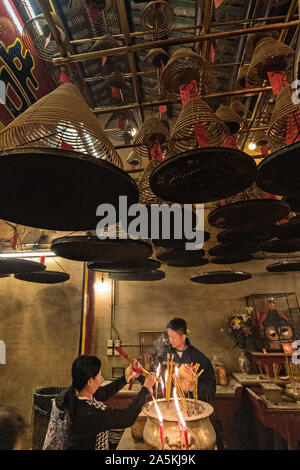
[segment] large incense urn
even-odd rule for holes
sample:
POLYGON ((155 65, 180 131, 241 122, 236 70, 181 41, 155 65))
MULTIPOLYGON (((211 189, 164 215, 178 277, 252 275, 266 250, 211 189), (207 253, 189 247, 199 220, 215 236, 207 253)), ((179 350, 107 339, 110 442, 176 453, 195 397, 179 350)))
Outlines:
MULTIPOLYGON (((161 432, 161 428, 157 412, 153 401, 149 402, 143 407, 143 411, 147 417, 143 433, 144 441, 148 449, 171 450, 186 450, 185 441, 182 430, 179 425, 175 404, 173 398, 168 402, 164 399, 159 399, 156 402, 162 415, 163 421, 163 429, 164 445, 162 445, 161 432)), ((185 408, 179 399, 182 416, 186 424, 187 432, 188 446, 190 450, 214 450, 216 443, 216 434, 209 417, 214 411, 212 406, 206 402, 187 399, 185 408)))

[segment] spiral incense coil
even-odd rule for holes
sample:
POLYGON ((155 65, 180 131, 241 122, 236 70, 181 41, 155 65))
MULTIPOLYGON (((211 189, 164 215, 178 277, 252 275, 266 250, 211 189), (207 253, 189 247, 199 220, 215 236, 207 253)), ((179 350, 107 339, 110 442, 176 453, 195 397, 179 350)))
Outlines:
POLYGON ((144 65, 156 68, 161 68, 162 66, 162 62, 165 66, 165 64, 168 60, 169 56, 168 53, 161 48, 154 48, 156 49, 151 49, 147 54, 144 59, 143 62, 144 65))
POLYGON ((238 89, 245 89, 247 86, 247 76, 250 65, 247 65, 243 64, 238 74, 237 81, 238 89))
POLYGON ((220 120, 224 122, 227 127, 228 127, 230 134, 236 134, 239 130, 241 126, 241 118, 231 107, 220 105, 215 114, 220 120))
POLYGON ((241 101, 235 100, 231 103, 230 107, 235 113, 239 115, 241 119, 245 119, 247 116, 249 112, 249 110, 241 101))
POLYGON ((142 125, 137 135, 134 140, 133 145, 134 149, 140 156, 149 158, 150 154, 150 148, 154 141, 158 139, 160 146, 167 143, 169 139, 169 131, 167 127, 164 123, 167 122, 153 116, 146 119, 142 125))
MULTIPOLYGON (((51 61, 59 52, 59 50, 55 38, 51 32, 47 21, 43 14, 41 14, 27 21, 24 25, 22 33, 25 47, 36 54, 40 58, 46 61, 51 61)), ((53 12, 50 13, 56 26, 57 31, 62 43, 66 44, 67 40, 67 35, 64 27, 59 17, 53 12)))
MULTIPOLYGON (((83 67, 86 74, 85 81, 92 83, 96 81, 104 78, 108 79, 113 77, 116 72, 122 75, 129 72, 129 67, 127 59, 126 54, 122 55, 103 57, 99 59, 94 60, 90 60, 83 63, 83 67)), ((92 52, 110 49, 117 48, 123 45, 120 41, 118 41, 113 37, 107 36, 100 40, 97 40, 89 50, 89 52, 92 52)))
POLYGON ((161 84, 162 90, 169 98, 178 98, 180 94, 179 86, 187 84, 194 80, 196 81, 199 93, 202 93, 214 87, 215 81, 211 65, 198 54, 187 48, 180 48, 171 57, 161 74, 161 84))
POLYGON ((112 115, 105 126, 105 130, 110 139, 118 141, 124 141, 125 138, 129 140, 137 133, 138 126, 134 117, 131 112, 116 112, 112 114, 112 115))
POLYGON ((264 81, 268 79, 268 72, 281 71, 285 71, 289 69, 291 62, 291 58, 293 54, 293 48, 271 37, 266 37, 259 42, 254 52, 247 75, 247 82, 252 86, 263 86, 264 81))
POLYGON ((103 159, 121 168, 122 168, 122 161, 103 130, 102 126, 90 109, 79 90, 74 84, 68 83, 62 85, 49 94, 43 97, 31 106, 7 126, 0 134, 0 148, 7 149, 21 146, 34 147, 44 147, 67 148, 80 152, 89 154, 97 158, 103 159))
POLYGON ((288 115, 295 113, 300 111, 300 105, 295 104, 292 99, 292 95, 296 91, 289 86, 282 89, 278 95, 276 101, 275 105, 274 110, 271 117, 267 135, 268 135, 268 140, 272 148, 276 149, 282 147, 286 145, 287 119, 288 115))
MULTIPOLYGON (((256 48, 259 42, 263 39, 269 37, 273 38, 277 40, 279 39, 280 32, 276 31, 263 31, 258 33, 257 33, 249 35, 249 36, 246 42, 245 50, 245 54, 247 58, 251 59, 256 48)), ((252 25, 254 26, 252 27, 257 27, 261 26, 260 23, 256 23, 252 25)))
POLYGON ((195 124, 202 124, 208 140, 207 146, 223 146, 223 135, 228 133, 229 131, 226 125, 218 118, 210 107, 200 98, 193 98, 185 103, 172 131, 170 138, 170 144, 171 150, 175 153, 180 153, 192 149, 196 146, 197 141, 195 133, 195 124))
POLYGON ((255 133, 252 140, 257 145, 255 146, 261 147, 266 146, 269 144, 267 136, 266 131, 262 130, 255 133))
POLYGON ((99 107, 104 109, 108 106, 116 106, 121 105, 130 104, 135 102, 135 100, 132 88, 129 83, 125 80, 121 74, 116 72, 111 75, 108 79, 104 80, 98 85, 96 94, 98 103, 99 102, 100 106, 99 107), (114 91, 118 91, 115 95, 114 91))
POLYGON ((150 1, 143 11, 140 18, 140 23, 142 27, 148 31, 153 34, 154 38, 159 38, 164 36, 168 34, 171 30, 175 20, 175 14, 173 9, 171 5, 165 1, 162 0, 150 1))
POLYGON ((78 33, 85 38, 88 33, 91 37, 99 35, 117 34, 120 28, 119 23, 115 0, 71 0, 70 4, 70 8, 68 13, 73 26, 76 27, 76 33, 78 33))
POLYGON ((152 204, 173 204, 164 201, 153 193, 150 187, 149 181, 151 174, 155 167, 161 163, 155 160, 151 160, 148 164, 141 176, 138 182, 139 196, 139 203, 149 207, 152 204))

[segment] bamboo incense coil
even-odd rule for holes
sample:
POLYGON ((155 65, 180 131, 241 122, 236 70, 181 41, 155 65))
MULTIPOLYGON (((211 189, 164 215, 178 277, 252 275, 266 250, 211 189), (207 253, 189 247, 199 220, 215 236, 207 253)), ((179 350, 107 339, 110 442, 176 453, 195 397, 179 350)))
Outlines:
POLYGON ((187 84, 194 80, 196 81, 199 93, 203 93, 210 89, 212 89, 215 84, 214 74, 211 65, 198 54, 188 48, 180 48, 172 55, 161 74, 161 87, 164 94, 171 98, 178 98, 180 94, 179 86, 187 84))
POLYGON ((263 85, 264 81, 268 79, 268 72, 285 71, 289 69, 293 52, 293 48, 271 37, 264 37, 258 44, 254 52, 247 75, 247 81, 251 86, 258 87, 263 85))
POLYGON ((164 65, 166 61, 167 62, 169 57, 168 53, 161 48, 154 48, 149 51, 145 57, 143 61, 144 66, 148 66, 156 68, 161 68, 162 66, 162 62, 164 65))
POLYGON ((220 105, 215 114, 221 121, 223 121, 228 128, 230 133, 232 134, 236 134, 239 130, 241 126, 241 122, 242 120, 240 116, 230 107, 222 105, 220 105))
POLYGON ((195 124, 202 124, 207 136, 208 142, 206 146, 223 146, 223 134, 228 134, 229 130, 222 120, 218 118, 211 108, 207 105, 205 101, 199 97, 191 99, 184 104, 177 120, 171 132, 170 141, 171 150, 175 153, 180 153, 195 148, 197 141, 195 133, 195 124))
POLYGON ((288 116, 293 113, 299 113, 300 109, 300 105, 293 102, 292 96, 295 90, 289 86, 285 86, 280 92, 277 97, 275 104, 274 110, 271 117, 268 130, 268 139, 273 151, 273 149, 277 149, 286 145, 287 119, 288 116))
POLYGON ((41 147, 68 148, 83 153, 89 154, 97 158, 101 158, 121 168, 123 166, 120 158, 104 131, 100 123, 90 109, 79 90, 74 84, 69 83, 62 85, 52 92, 42 98, 32 105, 7 126, 0 134, 0 148, 7 149, 18 147, 41 147))
POLYGON ((148 164, 141 176, 138 182, 139 196, 139 203, 144 205, 148 207, 152 204, 165 204, 165 202, 153 193, 150 187, 149 181, 151 174, 155 167, 161 163, 156 160, 151 160, 148 164))
POLYGON ((156 0, 148 3, 142 12, 140 19, 140 23, 142 27, 154 35, 154 39, 162 37, 168 34, 171 30, 173 26, 175 19, 175 15, 173 7, 170 4, 163 0, 156 0))
POLYGON ((114 0, 94 0, 90 1, 86 0, 72 0, 70 3, 70 7, 68 11, 68 15, 73 26, 76 27, 76 33, 82 37, 112 34, 117 34, 120 28, 119 23, 116 1, 114 0))
POLYGON ((105 130, 110 139, 117 141, 124 141, 125 138, 130 141, 133 136, 136 131, 137 133, 138 126, 132 112, 128 111, 122 112, 113 112, 104 129, 105 130))
POLYGON ((238 100, 233 100, 230 106, 230 108, 237 114, 238 114, 241 119, 245 119, 247 116, 249 112, 249 110, 242 102, 238 100))
POLYGON ((151 116, 144 121, 140 129, 133 142, 133 146, 135 151, 142 157, 150 158, 150 146, 158 139, 160 146, 167 143, 169 139, 169 131, 164 120, 151 116))
MULTIPOLYGON (((85 82, 92 83, 98 80, 108 79, 111 77, 113 77, 116 72, 122 75, 130 72, 129 65, 127 59, 126 54, 122 55, 103 57, 99 59, 86 61, 83 65, 86 77, 84 78, 85 82)), ((113 36, 106 36, 101 39, 96 41, 89 50, 89 52, 92 52, 120 47, 123 45, 121 41, 116 40, 113 36)))
POLYGON ((127 80, 118 72, 113 72, 111 75, 100 83, 97 88, 96 97, 100 104, 100 108, 104 109, 108 106, 119 106, 134 103, 135 100, 132 88, 127 80))
MULTIPOLYGON (((43 14, 41 14, 33 18, 30 18, 24 25, 22 34, 25 47, 36 54, 40 58, 46 61, 51 61, 59 52, 58 46, 52 33, 51 32, 47 21, 43 14)), ((50 12, 56 27, 57 32, 63 44, 68 43, 67 34, 63 24, 58 16, 54 12, 50 12)))

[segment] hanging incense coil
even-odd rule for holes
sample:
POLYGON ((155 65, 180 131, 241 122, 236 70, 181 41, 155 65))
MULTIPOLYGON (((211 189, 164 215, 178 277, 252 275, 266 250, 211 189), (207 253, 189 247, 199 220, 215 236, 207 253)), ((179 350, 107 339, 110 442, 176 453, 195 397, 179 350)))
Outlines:
POLYGON ((190 211, 186 208, 184 208, 177 204, 178 207, 174 208, 174 213, 170 211, 170 215, 164 217, 162 210, 162 220, 156 220, 156 216, 151 211, 151 207, 155 205, 165 205, 172 206, 173 202, 163 200, 156 196, 151 190, 149 180, 153 171, 160 163, 159 161, 151 160, 142 174, 138 182, 139 196, 139 203, 147 207, 148 213, 148 231, 147 238, 151 238, 155 240, 161 240, 170 243, 179 242, 188 243, 189 241, 185 239, 184 232, 184 224, 187 219, 191 224, 191 230, 195 228, 197 224, 197 218, 195 213, 190 211), (180 228, 177 221, 176 228, 181 230, 181 238, 175 238, 175 215, 176 211, 178 216, 180 215, 181 219, 181 224, 180 228), (168 239, 164 239, 163 224, 165 220, 168 221, 168 239), (156 224, 156 235, 151 234, 150 229, 152 225, 151 221, 153 221, 153 225, 156 224))
POLYGON ((106 132, 110 139, 117 141, 121 141, 128 140, 128 143, 130 143, 131 139, 137 133, 138 126, 134 117, 132 113, 130 111, 126 112, 117 112, 113 113, 104 128, 106 132))
POLYGON ((231 107, 220 105, 215 114, 220 120, 224 122, 224 124, 228 127, 230 135, 231 134, 236 134, 239 130, 241 126, 241 118, 231 107))
POLYGON ((158 69, 162 67, 162 63, 165 66, 168 61, 169 57, 168 53, 161 48, 156 48, 150 50, 145 57, 143 61, 143 65, 147 67, 158 68, 158 69))
POLYGON ((143 11, 140 18, 140 23, 143 28, 148 30, 149 32, 153 34, 154 39, 162 37, 168 34, 171 30, 175 20, 175 14, 173 8, 170 4, 162 0, 150 1, 143 11))
POLYGON ((68 15, 72 24, 76 29, 76 33, 85 38, 88 34, 91 37, 112 34, 116 34, 119 32, 120 28, 117 10, 117 5, 115 0, 71 0, 68 15))
POLYGON ((201 125, 207 137, 207 143, 206 147, 211 146, 223 146, 223 134, 228 134, 229 130, 225 124, 202 99, 199 97, 191 99, 184 104, 177 120, 172 130, 170 138, 170 144, 171 150, 175 153, 180 153, 195 148, 197 144, 195 129, 195 124, 201 125))
POLYGON ((243 89, 247 88, 247 76, 249 68, 249 65, 247 65, 243 64, 238 74, 237 81, 238 89, 243 89))
POLYGON ((68 83, 61 86, 32 105, 7 126, 0 134, 0 148, 7 149, 18 147, 43 147, 68 148, 82 153, 86 153, 98 158, 103 159, 121 168, 123 163, 105 133, 100 123, 90 109, 79 90, 74 84, 68 83))
POLYGON ((126 162, 130 165, 136 166, 141 164, 141 158, 133 149, 129 154, 126 160, 126 162))
POLYGON ((134 103, 135 100, 133 90, 128 81, 119 73, 115 72, 108 78, 104 80, 98 85, 96 95, 97 100, 100 104, 99 108, 105 109, 105 107, 110 106, 120 106, 128 104, 134 103))
POLYGON ((170 98, 178 98, 180 95, 179 87, 195 80, 200 94, 210 89, 215 85, 215 81, 212 66, 198 54, 188 48, 180 48, 173 54, 161 74, 161 85, 163 93, 170 98))
POLYGON ((160 146, 167 143, 169 139, 169 131, 164 121, 158 118, 151 116, 144 121, 140 129, 133 142, 133 147, 139 156, 149 158, 150 155, 149 150, 154 141, 158 139, 160 146))
MULTIPOLYGON (((249 35, 245 46, 245 56, 249 62, 252 58, 254 52, 259 42, 263 39, 269 37, 273 38, 277 40, 279 39, 279 32, 275 30, 276 31, 261 31, 261 32, 249 35)), ((258 27, 262 25, 259 23, 255 23, 254 22, 253 27, 258 27)))
POLYGON ((289 69, 293 52, 293 48, 271 37, 266 37, 259 42, 254 52, 247 75, 247 82, 252 86, 263 86, 264 81, 268 79, 268 72, 285 71, 289 69))
POLYGON ((241 119, 245 119, 247 116, 249 112, 249 110, 241 101, 235 100, 231 103, 230 107, 235 113, 239 115, 241 119))
MULTIPOLYGON (((36 54, 40 58, 46 61, 51 61, 55 56, 59 54, 59 50, 55 39, 51 31, 47 21, 43 14, 37 16, 28 20, 24 25, 22 34, 25 47, 36 54)), ((58 16, 54 12, 50 12, 53 20, 55 24, 58 35, 60 38, 61 42, 65 44, 69 42, 67 38, 67 34, 63 24, 58 16)))
MULTIPOLYGON (((108 79, 114 76, 115 73, 118 73, 122 75, 127 73, 130 71, 128 62, 126 54, 122 55, 105 57, 99 58, 95 60, 91 60, 87 61, 82 64, 86 76, 84 80, 89 83, 93 83, 104 78, 108 79)), ((118 41, 113 37, 108 36, 96 41, 89 50, 89 52, 111 49, 117 48, 123 46, 122 42, 118 41)))
POLYGON ((267 136, 266 131, 262 130, 262 131, 255 132, 252 138, 253 142, 255 143, 257 147, 267 146, 269 143, 267 136))
POLYGON ((278 95, 276 100, 275 105, 270 121, 268 131, 268 140, 271 146, 276 147, 282 147, 286 145, 287 122, 287 118, 290 114, 300 112, 300 104, 295 104, 292 98, 295 90, 290 87, 291 86, 287 86, 282 89, 278 95))

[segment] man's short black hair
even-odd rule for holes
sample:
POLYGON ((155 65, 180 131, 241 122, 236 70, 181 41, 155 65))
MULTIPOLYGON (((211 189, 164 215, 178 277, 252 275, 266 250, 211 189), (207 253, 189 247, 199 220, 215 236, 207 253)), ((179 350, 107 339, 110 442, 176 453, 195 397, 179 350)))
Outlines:
POLYGON ((23 437, 27 425, 18 410, 12 407, 4 406, 0 406, 0 450, 13 450, 13 449, 19 438, 23 437))
POLYGON ((185 320, 184 319, 175 317, 167 324, 167 329, 170 329, 175 331, 179 334, 186 334, 187 325, 185 320))

